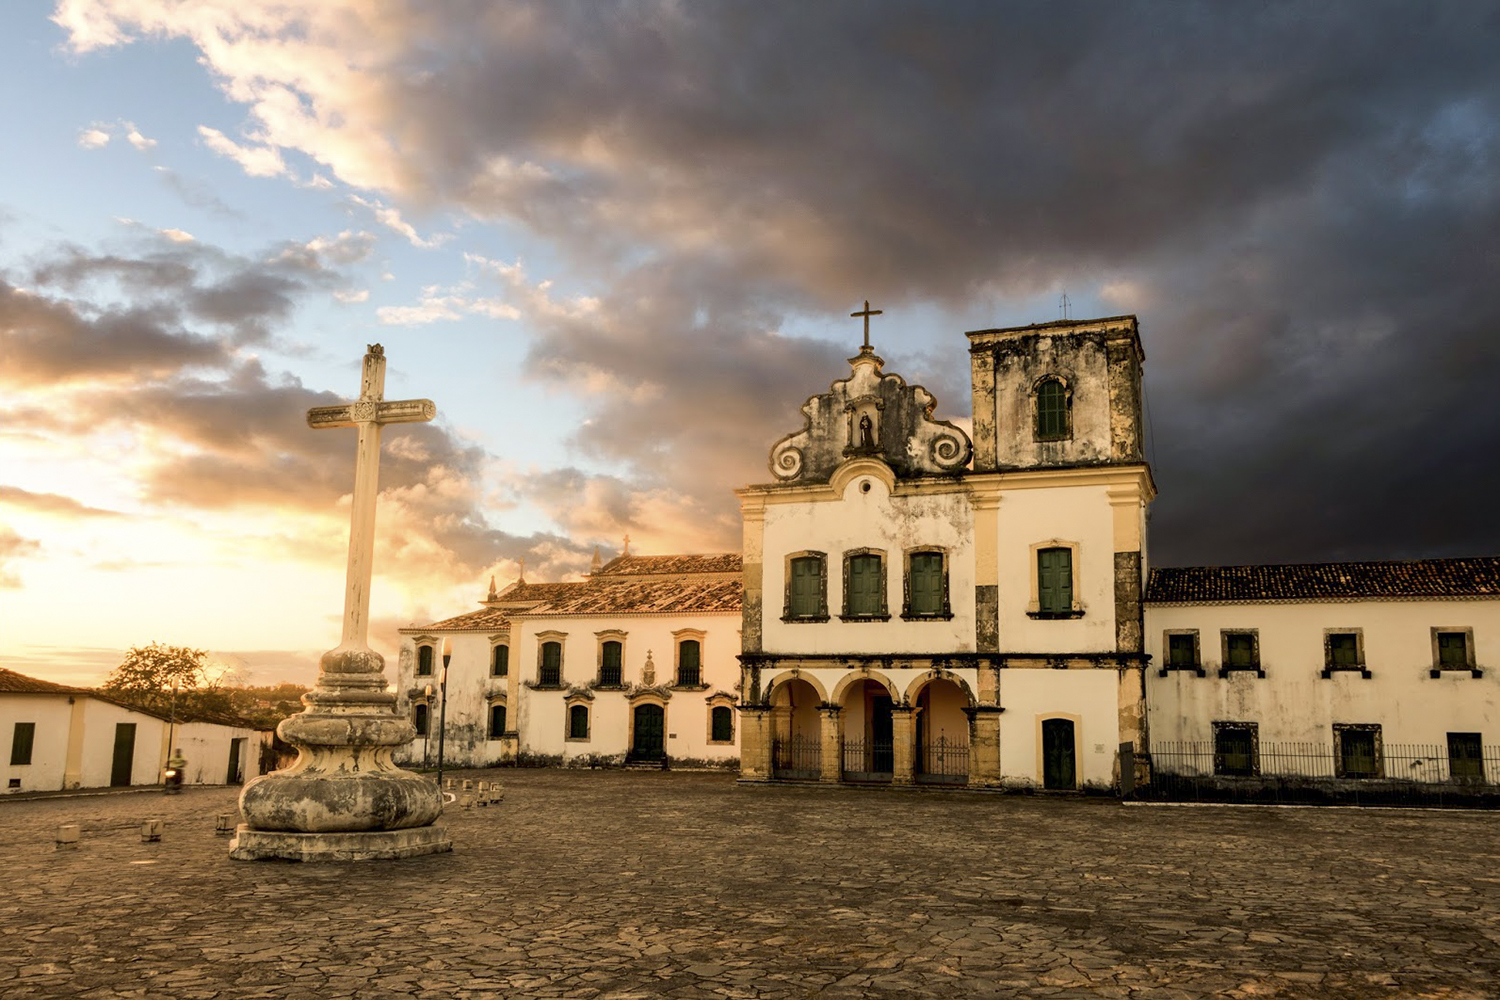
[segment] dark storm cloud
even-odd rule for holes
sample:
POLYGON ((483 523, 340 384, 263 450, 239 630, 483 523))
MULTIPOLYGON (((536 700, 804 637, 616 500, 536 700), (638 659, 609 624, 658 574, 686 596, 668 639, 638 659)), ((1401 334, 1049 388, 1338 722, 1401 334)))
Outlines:
MULTIPOLYGON (((1500 551, 1500 522, 1484 511, 1500 484, 1496 431, 1500 135, 1500 6, 1492 2, 1146 3, 545 3, 385 9, 377 58, 358 19, 289 26, 288 37, 323 39, 329 60, 364 59, 335 89, 246 55, 269 35, 262 23, 217 24, 206 58, 243 92, 270 95, 252 112, 266 141, 310 153, 353 184, 382 183, 407 204, 462 204, 477 215, 520 220, 557 246, 599 292, 595 316, 549 314, 529 360, 532 375, 584 388, 596 412, 577 440, 593 455, 618 457, 631 473, 673 483, 719 515, 734 510, 726 490, 747 480, 800 401, 843 371, 835 351, 776 332, 784 316, 842 310, 876 289, 887 311, 922 306, 965 312, 978 302, 1105 286, 1112 311, 1138 311, 1144 324, 1161 497, 1152 526, 1157 563, 1500 551), (278 116, 280 86, 294 88, 323 121, 358 121, 329 137, 278 116)), ((951 360, 935 379, 964 385, 967 359, 955 329, 951 360)), ((1000 314, 986 326, 1037 319, 1000 314)))

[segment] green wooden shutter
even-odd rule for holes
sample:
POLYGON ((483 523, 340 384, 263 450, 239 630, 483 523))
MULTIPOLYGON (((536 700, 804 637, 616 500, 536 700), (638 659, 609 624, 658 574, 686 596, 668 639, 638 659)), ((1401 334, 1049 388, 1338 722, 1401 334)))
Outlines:
POLYGON ((684 640, 679 646, 679 660, 678 683, 682 685, 697 685, 701 683, 701 675, 700 671, 701 655, 700 644, 695 640, 684 640))
POLYGON ((1229 665, 1235 667, 1253 667, 1253 644, 1251 636, 1243 634, 1230 634, 1227 640, 1229 665))
POLYGON ((1439 652, 1439 663, 1442 668, 1468 668, 1466 634, 1449 632, 1438 634, 1439 652))
POLYGON ((556 685, 561 683, 561 645, 556 642, 548 642, 543 644, 542 651, 543 656, 541 674, 538 681, 545 685, 556 685))
POLYGON ((821 559, 817 557, 802 557, 792 560, 792 576, 791 615, 795 617, 817 617, 823 613, 821 602, 821 559))
POLYGON ((17 722, 14 726, 12 750, 10 764, 15 765, 28 765, 32 763, 35 728, 35 722, 17 722))
POLYGON ((1068 433, 1067 406, 1066 390, 1062 383, 1054 379, 1043 382, 1038 388, 1036 397, 1037 413, 1036 436, 1040 439, 1058 439, 1066 437, 1068 433))
POLYGON ((1071 550, 1064 548, 1041 549, 1038 555, 1039 593, 1039 607, 1042 612, 1061 613, 1072 611, 1072 593, 1071 550))
POLYGON ((724 706, 717 706, 712 709, 711 716, 712 733, 711 738, 713 742, 728 742, 733 740, 733 730, 731 709, 724 706))
POLYGON ((909 580, 911 613, 917 615, 929 615, 942 613, 942 555, 934 553, 916 553, 911 556, 909 580))
POLYGON ((849 614, 855 616, 879 615, 882 610, 880 581, 881 558, 875 555, 861 554, 850 558, 848 583, 849 591, 847 605, 849 614))

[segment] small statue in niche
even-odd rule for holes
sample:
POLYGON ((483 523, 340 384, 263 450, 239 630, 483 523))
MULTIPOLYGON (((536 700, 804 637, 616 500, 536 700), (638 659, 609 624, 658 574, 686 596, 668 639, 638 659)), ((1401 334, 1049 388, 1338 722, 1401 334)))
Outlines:
POLYGON ((861 414, 859 421, 860 440, 859 449, 864 450, 874 450, 876 446, 873 431, 873 423, 868 413, 861 414))

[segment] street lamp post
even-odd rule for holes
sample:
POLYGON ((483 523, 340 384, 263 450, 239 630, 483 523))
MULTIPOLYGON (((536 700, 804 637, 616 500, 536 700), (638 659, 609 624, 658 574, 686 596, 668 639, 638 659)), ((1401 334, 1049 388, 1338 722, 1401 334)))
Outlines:
POLYGON ((438 786, 441 792, 444 761, 446 705, 446 687, 449 665, 451 658, 451 639, 444 638, 442 649, 442 670, 439 680, 439 692, 441 700, 440 709, 437 780, 438 786))
POLYGON ((430 740, 430 707, 434 691, 433 686, 429 684, 425 686, 423 704, 427 712, 424 729, 422 733, 424 744, 424 751, 423 768, 428 767, 430 740))

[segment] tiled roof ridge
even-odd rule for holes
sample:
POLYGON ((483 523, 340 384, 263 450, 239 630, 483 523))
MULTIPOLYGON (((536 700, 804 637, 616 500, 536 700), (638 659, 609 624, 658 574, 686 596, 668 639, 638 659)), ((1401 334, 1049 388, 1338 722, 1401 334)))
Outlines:
POLYGON ((1160 603, 1201 601, 1278 600, 1390 597, 1500 597, 1500 555, 1392 560, 1367 560, 1311 563, 1257 564, 1223 566, 1153 567, 1148 579, 1145 601, 1160 603))
POLYGON ((64 685, 23 674, 0 666, 0 692, 7 693, 64 693, 68 694, 93 693, 90 689, 64 685))
POLYGON ((609 576, 644 575, 654 573, 702 574, 736 572, 742 568, 742 556, 740 552, 716 552, 649 555, 633 553, 616 556, 591 575, 595 578, 609 576), (715 567, 713 563, 724 563, 715 567))

